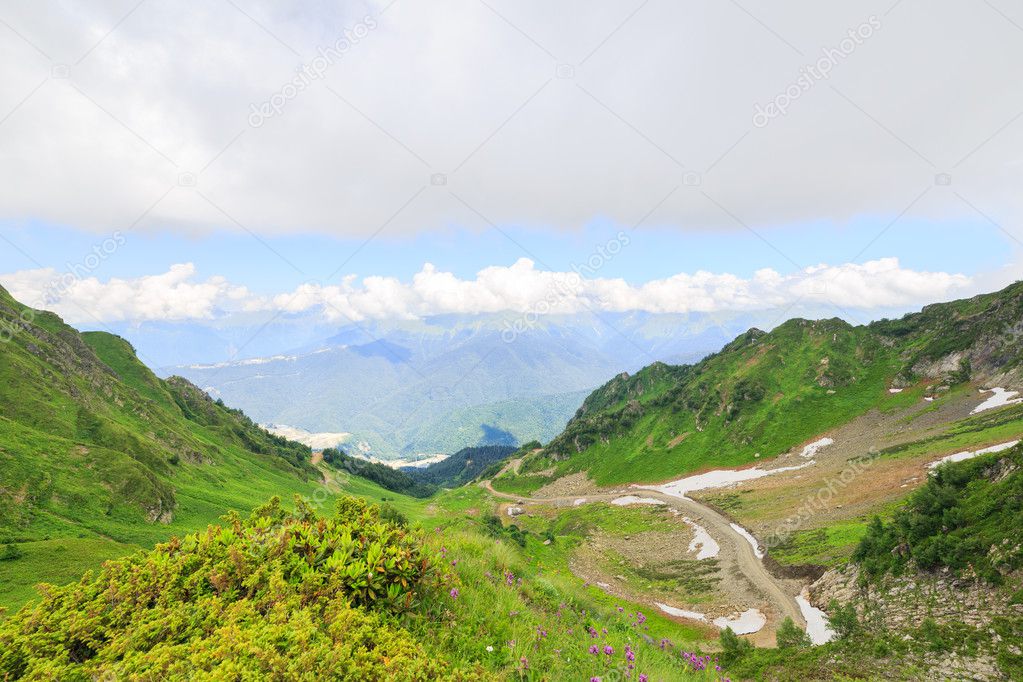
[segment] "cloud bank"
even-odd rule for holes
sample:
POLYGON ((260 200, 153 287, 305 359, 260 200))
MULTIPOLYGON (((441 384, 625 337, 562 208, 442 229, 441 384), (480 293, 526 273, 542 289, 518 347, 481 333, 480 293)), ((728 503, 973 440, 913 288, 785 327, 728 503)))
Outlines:
POLYGON ((219 276, 200 280, 192 264, 177 264, 165 273, 133 279, 113 278, 103 282, 93 276, 65 281, 52 269, 23 270, 0 278, 15 297, 31 306, 52 310, 74 323, 130 321, 209 319, 236 312, 315 313, 332 322, 421 317, 448 313, 465 314, 508 312, 542 315, 603 311, 644 311, 654 313, 716 312, 767 309, 799 303, 830 305, 840 309, 866 310, 918 305, 972 293, 976 281, 967 275, 906 269, 893 257, 857 264, 819 265, 784 274, 763 268, 746 279, 732 274, 697 271, 635 285, 618 278, 585 277, 578 273, 538 270, 532 260, 522 258, 510 266, 492 266, 479 271, 474 279, 461 279, 428 263, 406 283, 394 277, 346 277, 338 286, 311 282, 273 296, 260 296, 219 276))
POLYGON ((861 214, 989 218, 1013 232, 1023 216, 1023 89, 1011 86, 1023 62, 1022 11, 1013 4, 874 0, 859 3, 751 2, 491 2, 385 0, 347 3, 112 1, 87 3, 5 2, 0 34, 0 219, 36 218, 102 232, 112 229, 246 229, 260 234, 312 231, 337 235, 410 234, 452 225, 533 224, 571 230, 599 215, 623 224, 729 229, 822 219, 840 222, 861 214))

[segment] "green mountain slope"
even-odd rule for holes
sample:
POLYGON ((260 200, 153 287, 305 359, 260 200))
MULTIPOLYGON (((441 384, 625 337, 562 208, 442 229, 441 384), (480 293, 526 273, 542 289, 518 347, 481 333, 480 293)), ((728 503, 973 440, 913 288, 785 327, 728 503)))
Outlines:
POLYGON ((462 449, 443 460, 422 468, 410 468, 406 471, 414 480, 435 486, 456 487, 473 480, 487 468, 506 459, 516 451, 516 447, 499 445, 491 445, 462 449))
MULTIPOLYGON (((898 320, 856 327, 838 319, 815 321, 792 319, 768 333, 753 329, 696 365, 672 366, 656 363, 632 375, 619 375, 589 396, 564 431, 539 454, 526 460, 521 471, 526 474, 554 469, 554 475, 586 470, 600 483, 663 479, 708 467, 737 466, 781 454, 871 409, 885 410, 920 399, 923 392, 941 386, 969 381, 1019 387, 1023 354, 1023 284, 1018 283, 1000 292, 945 304, 937 304, 898 320), (893 394, 889 388, 905 389, 893 394)), ((536 486, 549 478, 534 476, 536 486)))
POLYGON ((28 585, 41 576, 32 569, 53 562, 70 576, 106 557, 156 543, 176 533, 192 530, 215 520, 230 509, 247 509, 275 494, 314 494, 323 476, 311 465, 309 448, 267 433, 239 412, 216 402, 184 379, 160 380, 138 360, 128 342, 105 333, 79 334, 54 315, 27 309, 0 287, 0 328, 7 330, 0 345, 0 542, 14 545, 22 560, 0 562, 0 603, 15 603, 31 594, 28 585))

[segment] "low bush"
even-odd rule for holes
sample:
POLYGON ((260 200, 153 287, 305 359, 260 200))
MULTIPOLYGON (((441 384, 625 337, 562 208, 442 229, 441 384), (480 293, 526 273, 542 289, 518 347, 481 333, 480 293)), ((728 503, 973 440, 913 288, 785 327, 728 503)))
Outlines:
POLYGON ((86 574, 79 583, 57 588, 44 585, 42 602, 25 608, 0 625, 0 677, 73 680, 102 679, 180 679, 200 677, 223 679, 269 679, 408 680, 469 679, 476 676, 458 671, 401 627, 401 614, 423 607, 440 594, 446 576, 439 563, 427 555, 419 535, 380 518, 378 509, 356 498, 342 498, 334 518, 321 518, 297 499, 295 512, 287 512, 276 497, 245 519, 232 513, 224 524, 164 544, 126 559, 108 562, 96 575, 86 574))

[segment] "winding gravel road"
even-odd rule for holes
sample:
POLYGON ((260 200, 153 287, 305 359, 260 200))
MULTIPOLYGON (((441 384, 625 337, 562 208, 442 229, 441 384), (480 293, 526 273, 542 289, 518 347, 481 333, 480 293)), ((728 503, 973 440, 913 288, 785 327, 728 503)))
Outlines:
MULTIPOLYGON (((762 598, 770 603, 774 609, 773 630, 786 616, 805 629, 806 625, 795 597, 789 595, 783 583, 771 575, 760 559, 756 558, 751 544, 731 527, 732 521, 718 512, 692 499, 670 495, 651 490, 631 490, 627 493, 622 492, 578 495, 569 497, 534 498, 504 493, 494 489, 490 480, 480 481, 481 486, 497 498, 532 504, 572 507, 577 499, 585 498, 587 504, 595 502, 609 502, 626 494, 630 494, 661 501, 690 518, 707 529, 718 543, 731 549, 727 556, 734 558, 734 564, 756 589, 762 598)), ((517 471, 521 460, 514 460, 502 472, 512 468, 517 471)))

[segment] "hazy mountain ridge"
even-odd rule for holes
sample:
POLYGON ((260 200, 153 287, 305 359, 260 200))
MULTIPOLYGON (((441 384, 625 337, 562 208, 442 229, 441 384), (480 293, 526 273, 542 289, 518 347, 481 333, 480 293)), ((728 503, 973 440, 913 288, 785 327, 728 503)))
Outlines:
POLYGON ((490 443, 484 426, 512 434, 517 441, 550 440, 562 430, 584 397, 609 377, 660 360, 692 362, 717 349, 754 321, 771 322, 775 314, 766 312, 723 316, 699 315, 661 315, 634 312, 602 315, 549 315, 524 328, 520 315, 439 316, 420 320, 370 321, 345 327, 321 342, 269 357, 171 368, 232 404, 239 404, 259 422, 286 424, 314 432, 352 432, 352 441, 369 443, 371 453, 384 458, 453 450, 490 443))

